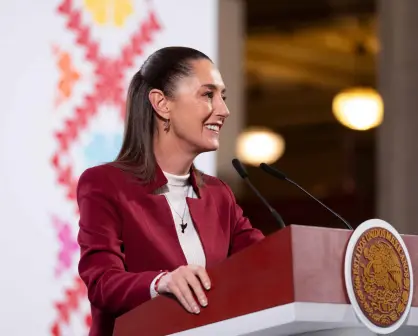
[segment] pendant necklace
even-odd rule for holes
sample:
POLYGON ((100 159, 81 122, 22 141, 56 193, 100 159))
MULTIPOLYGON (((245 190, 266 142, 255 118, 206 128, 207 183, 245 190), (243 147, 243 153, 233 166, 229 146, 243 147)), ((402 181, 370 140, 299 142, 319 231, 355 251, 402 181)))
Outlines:
MULTIPOLYGON (((187 206, 187 202, 186 197, 185 195, 185 203, 182 217, 179 213, 178 213, 171 203, 166 195, 163 195, 166 197, 167 201, 173 210, 179 217, 181 221, 180 228, 181 226, 181 232, 184 234, 188 224, 184 222, 185 213, 187 206)), ((187 191, 186 195, 189 193, 187 191)))

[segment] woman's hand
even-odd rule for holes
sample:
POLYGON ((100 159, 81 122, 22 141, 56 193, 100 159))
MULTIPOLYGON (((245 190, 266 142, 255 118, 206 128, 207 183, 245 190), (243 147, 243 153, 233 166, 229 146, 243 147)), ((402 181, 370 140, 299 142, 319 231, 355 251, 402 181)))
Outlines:
POLYGON ((203 267, 192 265, 185 266, 182 266, 171 272, 163 276, 159 281, 157 290, 159 294, 168 293, 173 294, 178 299, 185 309, 192 313, 198 314, 200 311, 199 306, 193 296, 192 289, 198 300, 200 305, 204 307, 208 305, 207 298, 201 285, 207 290, 209 290, 211 286, 210 280, 206 271, 203 267))

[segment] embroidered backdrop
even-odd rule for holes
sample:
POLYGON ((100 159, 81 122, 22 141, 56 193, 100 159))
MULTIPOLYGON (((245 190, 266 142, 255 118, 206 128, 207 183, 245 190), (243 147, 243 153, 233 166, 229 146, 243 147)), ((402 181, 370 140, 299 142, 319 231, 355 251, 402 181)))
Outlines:
MULTIPOLYGON (((121 143, 125 96, 129 80, 148 54, 159 48, 170 45, 183 45, 198 48, 216 60, 217 48, 217 5, 215 0, 46 0, 38 1, 14 0, 2 2, 0 6, 2 41, 0 88, 2 103, 0 114, 0 149, 2 163, 0 167, 0 209, 2 233, 0 238, 1 264, 1 335, 87 335, 90 319, 85 289, 77 274, 78 247, 76 240, 78 215, 75 200, 76 179, 84 169, 114 159, 121 143)), ((198 158, 197 166, 210 174, 215 174, 215 155, 211 153, 198 158)))

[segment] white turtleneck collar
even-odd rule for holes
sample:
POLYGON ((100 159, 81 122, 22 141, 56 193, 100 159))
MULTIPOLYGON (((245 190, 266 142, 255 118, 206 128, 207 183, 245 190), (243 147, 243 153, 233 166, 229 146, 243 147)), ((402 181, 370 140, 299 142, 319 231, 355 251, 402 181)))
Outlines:
POLYGON ((190 175, 190 173, 185 175, 176 175, 165 172, 163 172, 168 181, 167 185, 168 184, 170 186, 185 186, 190 185, 189 179, 190 175))

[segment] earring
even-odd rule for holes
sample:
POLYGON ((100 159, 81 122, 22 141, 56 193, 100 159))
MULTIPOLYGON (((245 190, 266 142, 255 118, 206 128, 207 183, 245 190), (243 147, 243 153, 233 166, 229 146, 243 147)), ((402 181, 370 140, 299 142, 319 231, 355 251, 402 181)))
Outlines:
POLYGON ((170 119, 166 119, 164 122, 164 131, 167 132, 169 131, 170 127, 170 119))

